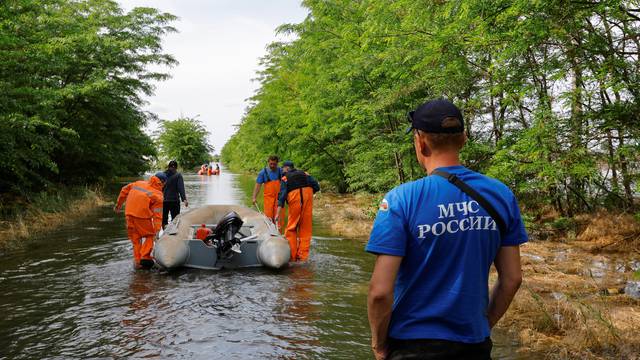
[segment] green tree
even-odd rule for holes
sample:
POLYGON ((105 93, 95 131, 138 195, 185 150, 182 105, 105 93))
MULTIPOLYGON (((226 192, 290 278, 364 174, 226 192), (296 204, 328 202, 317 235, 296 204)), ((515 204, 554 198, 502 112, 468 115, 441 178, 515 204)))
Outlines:
POLYGON ((428 99, 447 96, 463 109, 470 141, 462 153, 466 165, 506 181, 529 208, 553 208, 566 216, 603 207, 630 209, 636 206, 640 169, 640 63, 637 50, 640 46, 640 17, 638 0, 589 2, 504 0, 435 1, 305 0, 310 15, 301 23, 281 25, 280 31, 294 34, 295 41, 271 44, 258 77, 261 83, 238 129, 221 153, 224 162, 233 168, 257 170, 265 156, 272 152, 293 160, 323 180, 332 182, 341 190, 383 192, 400 183, 425 176, 415 160, 410 136, 404 135, 407 112, 428 99))
POLYGON ((151 82, 166 79, 168 75, 149 69, 176 64, 174 58, 162 52, 161 43, 163 35, 174 30, 169 24, 176 17, 150 8, 136 8, 125 14, 115 1, 105 0, 9 0, 0 2, 0 151, 3 155, 0 170, 9 175, 0 179, 0 196, 27 196, 56 184, 86 184, 124 175, 133 175, 144 171, 155 152, 152 139, 141 130, 152 116, 141 110, 142 95, 152 93, 153 87, 151 82))
POLYGON ((208 142, 209 133, 204 126, 199 120, 192 118, 182 118, 171 121, 162 121, 160 130, 157 135, 157 142, 159 146, 161 156, 167 159, 175 159, 183 168, 190 169, 209 161, 211 158, 211 153, 214 149, 208 142))

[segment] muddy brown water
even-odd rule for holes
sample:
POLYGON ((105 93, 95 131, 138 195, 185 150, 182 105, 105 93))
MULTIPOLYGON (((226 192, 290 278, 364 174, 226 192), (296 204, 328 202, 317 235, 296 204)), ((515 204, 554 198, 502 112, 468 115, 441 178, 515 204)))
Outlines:
MULTIPOLYGON (((371 359, 369 332, 366 314, 366 291, 374 258, 363 251, 363 239, 346 239, 334 236, 316 219, 310 262, 278 271, 258 269, 220 271, 182 270, 170 273, 133 271, 129 239, 127 239, 122 215, 115 215, 110 207, 101 207, 85 218, 29 241, 27 247, 0 255, 0 359, 81 358, 143 358, 237 359, 371 359)), ((248 204, 254 178, 224 172, 221 176, 203 177, 188 175, 185 180, 191 208, 206 204, 248 204)), ((504 334, 494 333, 494 358, 503 359, 529 358, 526 354, 515 355, 515 342, 504 334)))

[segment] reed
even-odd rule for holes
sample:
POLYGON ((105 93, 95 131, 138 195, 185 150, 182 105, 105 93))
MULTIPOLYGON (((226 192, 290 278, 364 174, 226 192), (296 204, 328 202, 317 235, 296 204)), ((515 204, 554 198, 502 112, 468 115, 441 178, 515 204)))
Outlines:
POLYGON ((28 199, 16 198, 11 201, 3 201, 0 210, 1 217, 0 224, 0 250, 6 250, 24 245, 25 240, 47 230, 54 229, 64 224, 75 220, 85 215, 97 207, 106 204, 100 188, 79 187, 69 188, 63 187, 34 195, 28 199))

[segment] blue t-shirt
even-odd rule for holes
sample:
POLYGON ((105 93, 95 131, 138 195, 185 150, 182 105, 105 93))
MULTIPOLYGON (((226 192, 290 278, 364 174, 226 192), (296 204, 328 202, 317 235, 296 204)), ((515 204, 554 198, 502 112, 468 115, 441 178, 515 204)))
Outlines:
POLYGON ((460 166, 438 168, 456 175, 486 198, 496 209, 507 225, 507 234, 502 238, 496 224, 490 216, 477 202, 440 176, 430 176, 398 186, 389 192, 381 204, 366 249, 370 253, 403 256, 395 284, 393 309, 389 329, 389 337, 397 339, 441 339, 469 343, 483 342, 490 334, 487 316, 488 298, 488 274, 499 247, 523 244, 528 239, 515 197, 508 187, 498 181, 460 166))
POLYGON ((262 184, 270 181, 274 181, 276 180, 280 181, 283 175, 282 170, 279 166, 275 171, 273 171, 268 167, 264 167, 259 173, 257 177, 256 181, 258 184, 262 184))

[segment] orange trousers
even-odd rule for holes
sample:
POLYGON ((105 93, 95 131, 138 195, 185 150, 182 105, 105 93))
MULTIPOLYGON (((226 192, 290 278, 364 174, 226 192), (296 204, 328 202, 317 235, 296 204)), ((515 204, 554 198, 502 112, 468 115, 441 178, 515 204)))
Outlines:
POLYGON ((133 252, 135 263, 139 264, 141 259, 145 259, 152 260, 151 254, 154 242, 154 238, 156 233, 152 219, 139 218, 131 216, 127 216, 126 219, 128 237, 132 243, 133 247, 133 252))
POLYGON ((306 187, 294 190, 289 193, 287 199, 289 210, 288 222, 284 237, 288 239, 291 251, 291 256, 290 261, 304 261, 308 259, 312 232, 312 219, 313 197, 313 191, 311 187, 306 187))
MULTIPOLYGON (((277 211, 278 203, 277 199, 279 194, 280 188, 280 180, 267 181, 269 182, 264 183, 264 214, 269 218, 273 220, 275 216, 277 211)), ((283 208, 283 212, 280 216, 277 226, 281 233, 284 231, 284 224, 285 214, 283 208)))

